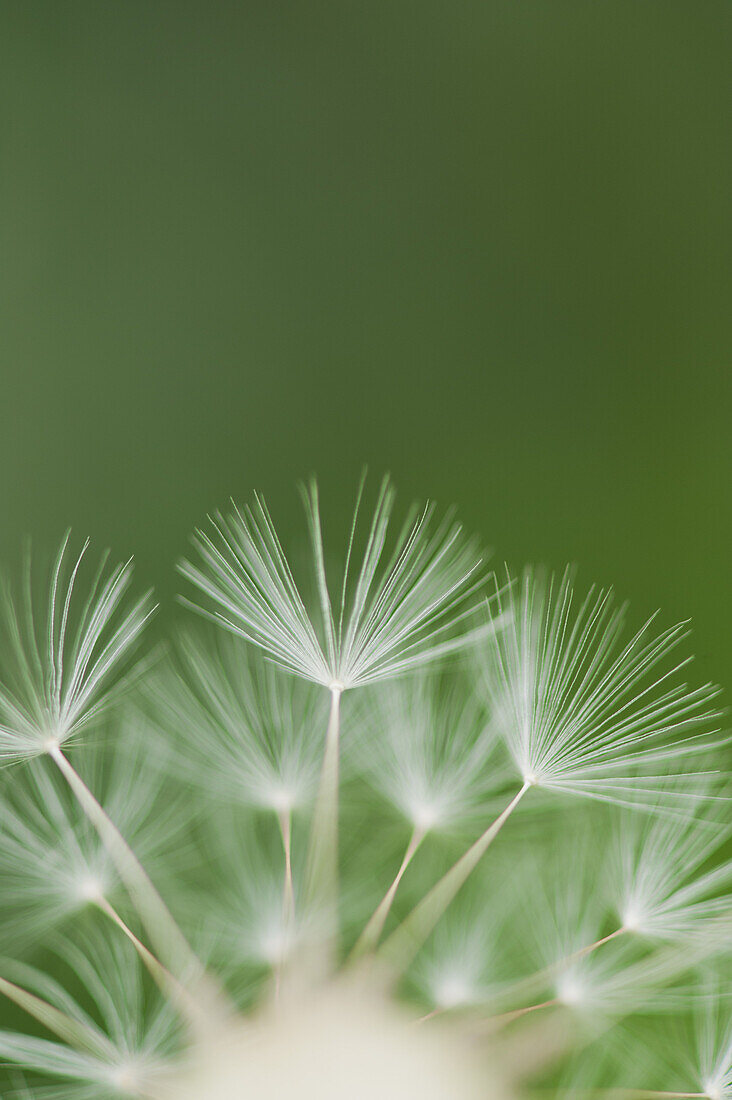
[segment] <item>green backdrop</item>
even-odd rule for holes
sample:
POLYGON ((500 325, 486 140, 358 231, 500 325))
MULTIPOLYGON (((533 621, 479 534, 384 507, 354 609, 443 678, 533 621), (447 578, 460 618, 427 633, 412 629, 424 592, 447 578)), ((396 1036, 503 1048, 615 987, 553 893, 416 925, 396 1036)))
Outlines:
POLYGON ((667 618, 694 616, 697 651, 709 676, 729 681, 732 661, 732 598, 729 585, 732 212, 732 4, 725 2, 373 1, 42 2, 0 3, 2 429, 0 433, 0 552, 15 561, 23 534, 50 551, 67 524, 122 556, 134 551, 142 579, 155 584, 168 611, 177 585, 171 565, 205 511, 262 487, 286 531, 300 530, 293 481, 318 470, 336 531, 348 513, 361 464, 392 471, 402 494, 457 503, 463 519, 509 561, 579 562, 584 579, 615 583, 641 616, 661 605, 667 618))

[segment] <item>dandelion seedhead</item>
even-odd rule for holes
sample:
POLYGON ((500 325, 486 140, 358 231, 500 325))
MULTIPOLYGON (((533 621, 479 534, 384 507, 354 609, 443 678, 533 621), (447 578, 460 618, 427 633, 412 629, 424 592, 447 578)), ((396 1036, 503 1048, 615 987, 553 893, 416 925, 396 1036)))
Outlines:
POLYGON ((20 765, 0 771, 0 1095, 17 1100, 277 1100, 289 1096, 304 1100, 522 1100, 531 1097, 732 1100, 732 927, 728 749, 712 685, 687 685, 686 626, 625 628, 627 613, 602 589, 577 600, 569 572, 558 580, 529 569, 498 596, 475 547, 451 518, 436 522, 433 506, 411 511, 393 531, 394 492, 386 478, 362 531, 362 482, 340 565, 323 542, 316 482, 303 488, 313 565, 311 585, 297 583, 262 498, 194 535, 198 563, 181 565, 214 625, 184 626, 156 662, 131 663, 152 603, 129 601, 131 564, 83 577, 86 548, 74 559, 64 539, 45 591, 35 591, 27 568, 19 594, 4 585, 4 632, 0 645, 0 763, 20 765), (341 696, 359 690, 341 715, 341 696))

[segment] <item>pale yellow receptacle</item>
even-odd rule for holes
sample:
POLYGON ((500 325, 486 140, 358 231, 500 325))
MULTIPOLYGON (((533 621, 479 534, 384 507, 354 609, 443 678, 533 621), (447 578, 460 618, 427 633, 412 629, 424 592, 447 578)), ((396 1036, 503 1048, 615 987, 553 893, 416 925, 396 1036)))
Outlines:
POLYGON ((193 1051, 180 1070, 153 1083, 148 1094, 155 1100, 281 1100, 402 1100, 416 1096, 421 1100, 513 1100, 513 1095, 486 1049, 486 1045, 444 1021, 429 1026, 415 1022, 383 994, 343 980, 305 994, 283 997, 249 1020, 234 1022, 193 1051))

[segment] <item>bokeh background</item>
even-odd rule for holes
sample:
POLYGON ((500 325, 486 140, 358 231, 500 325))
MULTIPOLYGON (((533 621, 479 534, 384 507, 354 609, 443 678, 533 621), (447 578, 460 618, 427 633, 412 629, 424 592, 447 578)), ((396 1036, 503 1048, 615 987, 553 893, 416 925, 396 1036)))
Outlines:
POLYGON ((340 538, 361 466, 392 471, 402 494, 457 503, 462 518, 510 563, 577 561, 584 579, 615 583, 641 616, 661 605, 666 618, 694 617, 697 653, 708 676, 732 680, 730 359, 732 351, 732 7, 727 0, 602 2, 262 0, 6 2, 0 8, 2 426, 0 432, 0 552, 14 562, 24 534, 49 553, 68 524, 120 556, 135 552, 142 581, 156 585, 169 617, 178 585, 172 566, 204 512, 263 488, 285 533, 302 530, 293 482, 314 469, 323 481, 327 521, 340 538))

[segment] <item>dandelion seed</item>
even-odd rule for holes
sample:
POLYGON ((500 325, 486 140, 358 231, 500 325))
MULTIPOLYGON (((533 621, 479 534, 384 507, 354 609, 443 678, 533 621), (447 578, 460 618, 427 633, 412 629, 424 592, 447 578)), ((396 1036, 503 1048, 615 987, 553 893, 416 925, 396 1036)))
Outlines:
MULTIPOLYGON (((273 836, 268 832, 258 843, 254 843, 252 829, 225 815, 209 822, 209 846, 219 854, 212 884, 217 900, 216 910, 210 914, 207 931, 211 956, 226 974, 232 974, 238 982, 241 968, 248 972, 264 968, 271 973, 276 985, 290 964, 297 961, 322 939, 329 917, 322 907, 310 907, 304 899, 302 861, 298 859, 287 875, 283 873, 280 861, 272 858, 273 836), (227 834, 225 851, 217 840, 222 830, 227 834)), ((262 979, 259 973, 248 982, 259 988, 262 979)))
POLYGON ((213 518, 211 535, 199 529, 192 539, 203 566, 183 561, 180 572, 201 591, 213 608, 209 615, 262 650, 277 666, 326 687, 331 692, 331 708, 309 847, 308 896, 327 893, 334 913, 337 872, 337 801, 341 692, 405 673, 466 645, 485 630, 485 624, 475 625, 479 591, 483 583, 476 546, 450 517, 433 526, 433 505, 410 512, 388 551, 386 546, 395 496, 388 478, 383 479, 357 573, 351 573, 364 480, 360 484, 335 608, 326 571, 318 490, 314 478, 302 491, 308 523, 318 601, 315 613, 307 609, 288 564, 265 502, 257 495, 250 507, 213 518))
POLYGON ((411 510, 388 550, 388 536, 395 494, 387 477, 381 485, 358 571, 351 573, 364 480, 360 485, 335 607, 326 572, 317 483, 313 480, 303 489, 318 596, 317 611, 308 611, 289 567, 265 502, 257 495, 251 505, 226 516, 219 514, 211 521, 212 533, 197 530, 192 541, 202 561, 201 567, 184 560, 179 569, 213 606, 212 617, 259 648, 280 667, 329 688, 341 691, 398 675, 466 645, 471 639, 461 627, 474 621, 483 579, 477 547, 450 517, 434 526, 434 506, 411 510))
POLYGON ((485 648, 484 683, 497 726, 523 780, 529 784, 612 802, 634 804, 645 799, 684 800, 684 791, 669 786, 665 773, 673 760, 681 763, 724 742, 713 726, 720 714, 711 704, 719 690, 710 683, 693 690, 677 678, 690 659, 667 661, 689 633, 684 623, 654 635, 652 617, 631 637, 623 641, 624 608, 614 607, 611 592, 591 590, 577 610, 569 572, 558 582, 528 571, 502 610, 510 624, 505 631, 488 635, 485 648))
MULTIPOLYGON (((17 948, 45 934, 87 906, 119 891, 119 878, 112 859, 95 830, 80 812, 66 785, 34 759, 22 775, 16 771, 0 795, 0 876, 4 885, 0 898, 0 912, 6 944, 17 948)), ((169 854, 183 827, 173 802, 155 812, 164 777, 141 758, 142 747, 133 730, 123 726, 124 740, 108 755, 93 747, 85 750, 84 773, 95 777, 103 792, 104 810, 113 816, 147 864, 159 869, 165 865, 160 858, 169 854)))
POLYGON ((0 760, 6 763, 45 754, 58 768, 105 847, 161 954, 166 955, 174 974, 200 972, 200 966, 144 868, 121 833, 63 751, 69 742, 103 712, 130 681, 123 673, 133 646, 153 609, 148 595, 123 614, 121 607, 131 579, 131 563, 112 569, 105 578, 106 556, 92 579, 89 595, 83 603, 78 600, 77 582, 88 545, 88 541, 71 567, 67 563, 68 535, 61 545, 52 573, 44 632, 37 631, 30 585, 30 562, 20 606, 8 587, 4 587, 5 636, 11 650, 0 689, 0 760))
MULTIPOLYGON (((621 1015, 633 1008, 639 1011, 669 1009, 689 995, 680 991, 674 992, 669 988, 717 948, 714 935, 705 928, 692 940, 648 952, 626 925, 615 922, 602 891, 587 891, 592 869, 602 865, 602 840, 608 829, 586 815, 577 815, 563 844, 545 866, 524 871, 531 886, 532 907, 527 914, 519 903, 516 914, 524 926, 519 936, 537 967, 535 972, 505 985, 497 994, 498 1003, 523 1006, 493 1017, 504 1024, 531 1012, 559 1005, 606 1015, 621 1015)), ((675 818, 675 826, 683 828, 683 819, 675 818)))
POLYGON ((415 829, 425 833, 446 828, 469 819, 504 785, 509 776, 507 769, 496 759, 496 740, 483 707, 464 682, 422 675, 387 685, 365 701, 353 740, 359 768, 415 829))
POLYGON ((511 987, 516 977, 515 969, 521 957, 513 930, 516 923, 516 906, 521 901, 524 888, 529 885, 520 873, 507 880, 505 875, 506 867, 493 863, 492 873, 486 883, 472 885, 438 925, 428 944, 417 960, 411 974, 411 979, 433 1007, 432 1015, 474 1007, 491 1006, 500 1001, 505 989, 511 987), (494 875, 499 875, 506 885, 499 899, 489 885, 494 875))
POLYGON ((139 1097, 138 1084, 171 1062, 180 1044, 179 1024, 173 1011, 160 1000, 151 1008, 149 991, 145 989, 136 959, 121 942, 110 943, 98 931, 87 935, 83 953, 71 940, 63 940, 59 947, 66 965, 73 971, 76 984, 81 983, 94 1011, 93 1016, 56 982, 30 967, 13 964, 18 976, 39 1000, 39 1018, 51 1029, 58 1024, 64 1043, 8 1031, 0 1031, 0 1056, 27 1069, 65 1079, 80 1089, 92 1086, 102 1089, 115 1085, 126 1094, 139 1097))
POLYGON ((448 827, 470 816, 506 778, 498 765, 488 775, 488 764, 495 748, 495 740, 490 733, 485 712, 463 684, 435 681, 423 676, 385 686, 376 699, 367 699, 358 723, 362 732, 356 740, 356 751, 361 760, 361 769, 412 826, 412 834, 402 862, 393 881, 359 941, 354 954, 360 955, 376 946, 401 880, 423 840, 431 832, 448 827))
POLYGON ((730 1007, 728 989, 725 996, 718 991, 711 991, 704 1013, 699 1016, 697 1024, 696 1047, 699 1086, 709 1100, 732 1100, 732 1014, 730 1007))
POLYGON ((662 673, 657 667, 685 635, 685 627, 674 627, 653 639, 649 622, 627 642, 621 645, 622 611, 613 610, 609 593, 589 594, 576 615, 572 616, 572 590, 567 573, 556 591, 526 572, 520 594, 509 596, 508 608, 499 610, 507 629, 490 633, 486 640, 485 687, 496 725, 523 782, 499 815, 426 896, 384 946, 382 953, 396 968, 404 968, 478 864, 492 842, 529 790, 539 786, 558 793, 582 794, 597 800, 633 805, 641 801, 683 798, 687 795, 669 786, 668 777, 649 774, 651 767, 668 769, 670 762, 715 747, 727 740, 709 732, 709 725, 719 714, 708 705, 718 690, 709 685, 692 691, 684 685, 667 686, 684 662, 662 673))
POLYGON ((725 819, 728 815, 726 804, 716 803, 699 815, 680 819, 666 815, 651 817, 634 815, 621 821, 617 834, 612 870, 618 912, 623 925, 628 931, 663 939, 672 939, 702 931, 707 920, 731 911, 730 895, 720 896, 720 890, 728 890, 732 884, 732 859, 709 864, 729 838, 732 828, 725 819))
POLYGON ((396 974, 403 973, 455 897, 477 867, 488 849, 529 789, 529 784, 524 783, 494 820, 487 827, 481 835, 438 881, 379 949, 379 956, 396 974))
POLYGON ((285 816, 310 802, 316 789, 321 744, 319 733, 327 718, 323 699, 318 689, 281 674, 275 667, 262 661, 240 639, 223 634, 206 645, 188 632, 180 638, 181 670, 150 683, 150 698, 161 716, 166 743, 172 733, 176 750, 173 763, 187 781, 202 785, 206 791, 240 804, 256 806, 285 816))
POLYGON ((124 612, 122 605, 132 578, 131 561, 110 570, 105 577, 106 554, 92 580, 90 592, 82 603, 75 590, 89 544, 88 539, 74 563, 68 564, 68 534, 61 546, 51 575, 49 602, 42 629, 37 628, 30 585, 30 562, 27 566, 26 583, 20 598, 15 597, 7 583, 3 583, 2 596, 5 640, 8 646, 0 687, 0 762, 8 763, 47 752, 66 744, 113 702, 125 684, 124 666, 153 608, 149 593, 124 612))
POLYGON ((111 887, 108 859, 95 834, 86 826, 79 827, 71 808, 46 773, 35 774, 35 791, 13 792, 13 800, 7 794, 0 806, 0 871, 4 887, 0 903, 6 942, 15 944, 35 938, 84 907, 92 897, 87 884, 95 883, 99 892, 104 893, 111 887))

